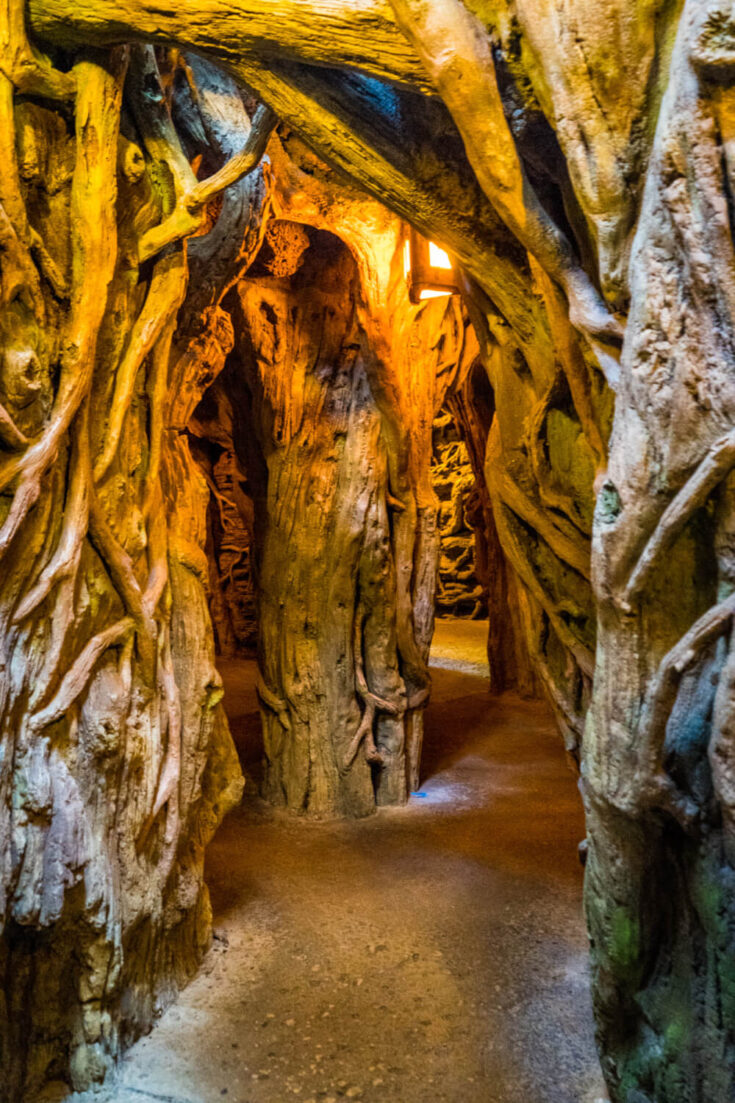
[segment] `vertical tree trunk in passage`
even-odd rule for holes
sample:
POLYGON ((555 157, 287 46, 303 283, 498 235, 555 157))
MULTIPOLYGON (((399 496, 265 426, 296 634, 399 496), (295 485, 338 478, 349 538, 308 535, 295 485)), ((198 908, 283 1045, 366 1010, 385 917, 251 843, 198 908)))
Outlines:
MULTIPOLYGON (((252 394, 252 424, 265 460, 266 484, 257 493, 260 695, 266 757, 265 796, 276 804, 315 815, 366 815, 379 804, 404 802, 418 772, 422 711, 429 693, 428 659, 437 561, 436 504, 429 479, 432 420, 461 361, 467 333, 457 303, 446 300, 418 310, 409 306, 401 271, 401 242, 395 220, 380 282, 391 287, 391 299, 381 320, 349 251, 338 238, 322 230, 310 230, 310 245, 281 278, 252 273, 238 285, 233 317, 238 338, 237 367, 252 394), (414 414, 404 417, 409 401, 414 414)), ((279 233, 293 233, 285 222, 279 233)))

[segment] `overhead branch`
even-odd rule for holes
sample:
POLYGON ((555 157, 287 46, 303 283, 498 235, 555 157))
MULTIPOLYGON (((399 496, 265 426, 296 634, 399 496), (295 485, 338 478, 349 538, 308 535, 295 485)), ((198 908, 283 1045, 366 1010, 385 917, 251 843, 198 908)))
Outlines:
POLYGON ((496 78, 490 39, 485 28, 460 0, 390 0, 396 17, 446 104, 462 136, 468 156, 481 187, 506 225, 565 291, 568 296, 571 322, 585 333, 620 340, 623 331, 580 264, 567 237, 546 212, 527 177, 507 121, 496 78))
POLYGON ((107 45, 135 40, 164 45, 184 45, 231 69, 243 56, 260 59, 266 66, 270 61, 299 60, 314 65, 333 65, 336 57, 343 65, 426 92, 431 88, 417 56, 397 27, 390 5, 382 0, 238 0, 238 4, 223 4, 217 0, 198 0, 196 5, 182 3, 167 5, 148 0, 30 0, 29 15, 33 32, 42 38, 69 44, 89 43, 107 45))
MULTIPOLYGON (((102 44, 133 39, 192 47, 243 81, 326 160, 343 170, 398 214, 438 239, 488 292, 524 341, 538 340, 542 315, 523 272, 525 259, 466 164, 466 173, 441 160, 440 149, 446 138, 448 117, 438 100, 432 116, 428 100, 413 96, 404 102, 400 84, 425 92, 428 85, 417 57, 397 27, 390 6, 380 0, 351 0, 338 4, 325 0, 259 0, 224 6, 216 0, 205 0, 195 8, 172 5, 170 12, 157 3, 114 0, 82 4, 67 0, 30 0, 30 24, 36 34, 61 42, 85 41, 102 44), (399 86, 378 83, 351 70, 351 66, 399 86), (336 57, 341 69, 329 71, 336 57)), ((456 130, 452 138, 460 162, 465 159, 456 130)))
POLYGON ((524 253, 481 190, 463 153, 461 140, 442 103, 404 96, 402 92, 342 73, 284 64, 268 70, 241 62, 237 70, 238 76, 323 158, 355 180, 359 186, 449 250, 457 261, 485 290, 524 343, 538 348, 547 329, 544 309, 533 294, 524 253), (441 153, 451 147, 451 161, 441 153))

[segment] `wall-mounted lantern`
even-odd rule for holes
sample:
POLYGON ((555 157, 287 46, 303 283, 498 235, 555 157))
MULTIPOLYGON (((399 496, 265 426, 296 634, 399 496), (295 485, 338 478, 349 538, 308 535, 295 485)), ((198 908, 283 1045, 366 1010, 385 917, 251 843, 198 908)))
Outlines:
POLYGON ((430 298, 458 293, 459 289, 451 259, 446 251, 433 242, 420 235, 413 227, 409 227, 404 247, 404 270, 411 302, 415 304, 430 298))

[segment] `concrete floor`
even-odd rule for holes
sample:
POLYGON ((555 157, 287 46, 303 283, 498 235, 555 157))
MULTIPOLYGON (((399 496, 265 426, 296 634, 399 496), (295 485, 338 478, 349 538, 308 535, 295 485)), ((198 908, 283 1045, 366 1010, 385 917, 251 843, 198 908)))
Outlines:
MULTIPOLYGON (((215 916, 216 941, 204 969, 148 1036, 131 1049, 107 1098, 118 1103, 208 1103, 222 1099, 235 1103, 339 1103, 341 1099, 378 1103, 591 1103, 605 1097, 593 1044, 577 846, 584 833, 579 799, 551 718, 543 706, 516 698, 490 699, 481 678, 454 671, 435 670, 433 700, 428 712, 423 786, 403 810, 386 810, 360 823, 312 824, 275 813, 258 800, 251 784, 242 808, 229 816, 209 850, 208 875, 215 916)), ((259 734, 252 662, 224 664, 228 711, 247 771, 257 769, 259 734)))

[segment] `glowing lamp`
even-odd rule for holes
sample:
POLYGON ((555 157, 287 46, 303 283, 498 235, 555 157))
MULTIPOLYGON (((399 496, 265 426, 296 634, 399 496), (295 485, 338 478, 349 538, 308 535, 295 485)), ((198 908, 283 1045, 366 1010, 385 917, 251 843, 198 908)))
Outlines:
POLYGON ((424 238, 411 227, 404 245, 404 270, 411 302, 418 303, 427 299, 454 294, 459 292, 452 262, 447 252, 435 243, 424 238))

